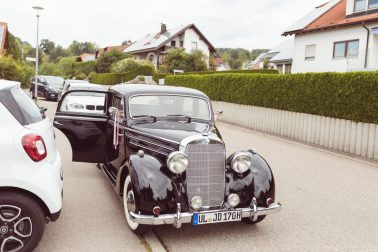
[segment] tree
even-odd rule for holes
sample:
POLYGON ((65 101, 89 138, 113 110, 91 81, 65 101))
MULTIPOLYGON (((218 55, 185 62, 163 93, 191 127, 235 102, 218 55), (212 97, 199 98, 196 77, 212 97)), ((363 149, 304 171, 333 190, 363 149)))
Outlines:
POLYGON ((97 72, 102 73, 109 73, 111 68, 111 66, 112 64, 128 57, 129 57, 128 54, 121 52, 118 50, 114 49, 108 52, 100 54, 102 55, 97 59, 97 72))
POLYGON ((54 51, 55 47, 55 43, 54 42, 47 39, 42 39, 40 44, 40 48, 42 49, 45 54, 50 54, 54 51))
POLYGON ((58 65, 53 63, 46 62, 41 65, 39 70, 39 74, 44 75, 60 76, 61 74, 60 69, 58 65))
POLYGON ((149 62, 145 60, 141 60, 133 58, 127 58, 114 63, 111 67, 111 72, 116 73, 123 73, 131 71, 136 69, 142 66, 148 65, 152 66, 153 65, 149 62))
POLYGON ((53 50, 49 56, 49 61, 51 62, 58 63, 61 58, 66 57, 68 56, 68 52, 61 46, 59 45, 57 46, 56 46, 54 50, 53 50))
POLYGON ((170 49, 166 55, 164 59, 163 67, 167 69, 170 73, 171 72, 176 69, 180 70, 184 70, 186 72, 199 71, 203 71, 207 70, 207 64, 206 62, 207 58, 205 54, 199 50, 194 51, 189 54, 185 52, 184 48, 178 48, 176 49, 170 49))
POLYGON ((123 41, 122 44, 123 45, 129 45, 133 43, 131 40, 127 40, 127 39, 123 41))
POLYGON ((13 59, 18 60, 22 60, 22 50, 21 40, 13 35, 13 34, 9 32, 8 35, 8 48, 6 52, 6 54, 13 57, 13 59))
POLYGON ((12 80, 16 80, 17 78, 17 65, 15 61, 10 57, 9 57, 3 56, 5 57, 0 57, 0 79, 12 80))
POLYGON ((68 57, 65 57, 60 59, 58 63, 59 73, 60 71, 60 76, 64 77, 68 77, 74 75, 74 71, 73 66, 74 62, 76 62, 76 57, 72 56, 68 57))
POLYGON ((90 42, 79 42, 75 40, 74 40, 68 48, 68 52, 69 51, 71 55, 80 55, 84 53, 95 53, 96 49, 96 45, 94 43, 90 42))

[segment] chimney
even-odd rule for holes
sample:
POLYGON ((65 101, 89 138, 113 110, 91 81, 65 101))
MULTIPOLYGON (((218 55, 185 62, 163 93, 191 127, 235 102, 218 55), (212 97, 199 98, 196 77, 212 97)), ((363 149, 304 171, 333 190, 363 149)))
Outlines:
POLYGON ((166 24, 161 23, 161 32, 159 33, 163 34, 167 31, 167 27, 166 24))

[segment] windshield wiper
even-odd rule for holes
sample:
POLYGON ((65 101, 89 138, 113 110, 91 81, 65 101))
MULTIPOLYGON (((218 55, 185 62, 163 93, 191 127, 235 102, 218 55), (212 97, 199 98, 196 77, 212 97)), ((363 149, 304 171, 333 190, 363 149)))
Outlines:
POLYGON ((190 122, 191 124, 192 118, 186 115, 175 114, 173 115, 164 115, 167 117, 182 117, 187 118, 189 124, 190 122))
POLYGON ((143 118, 152 118, 154 121, 155 123, 157 121, 157 117, 156 116, 148 115, 136 115, 138 116, 134 116, 132 117, 136 119, 143 118))

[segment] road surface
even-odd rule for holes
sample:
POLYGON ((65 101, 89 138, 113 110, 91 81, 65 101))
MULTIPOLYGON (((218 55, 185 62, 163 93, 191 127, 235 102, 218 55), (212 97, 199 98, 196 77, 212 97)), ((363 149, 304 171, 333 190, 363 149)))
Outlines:
MULTIPOLYGON (((309 251, 378 251, 378 164, 366 162, 327 152, 290 141, 234 126, 217 123, 225 141, 228 153, 253 148, 267 159, 273 170, 276 182, 276 198, 283 206, 281 213, 268 216, 262 223, 252 226, 240 223, 222 224, 195 227, 187 224, 182 229, 178 230, 170 226, 157 227, 154 231, 168 251, 309 251)), ((141 238, 131 233, 128 229, 124 216, 122 205, 100 170, 95 165, 71 162, 71 148, 68 141, 62 133, 56 130, 56 144, 63 157, 64 175, 64 203, 62 215, 58 222, 48 225, 43 239, 37 251, 146 251, 141 238)), ((57 104, 53 102, 38 101, 40 105, 48 108, 48 114, 52 119, 57 104)))

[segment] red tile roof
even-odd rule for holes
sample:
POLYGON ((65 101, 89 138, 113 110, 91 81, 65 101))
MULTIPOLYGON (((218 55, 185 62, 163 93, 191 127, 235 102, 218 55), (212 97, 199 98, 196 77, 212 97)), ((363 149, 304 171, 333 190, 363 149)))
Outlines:
POLYGON ((369 14, 365 15, 348 17, 346 14, 346 8, 347 0, 342 0, 324 14, 301 30, 289 32, 282 35, 287 35, 291 34, 302 33, 312 31, 316 31, 321 30, 338 27, 364 23, 365 22, 378 21, 378 13, 369 14))

